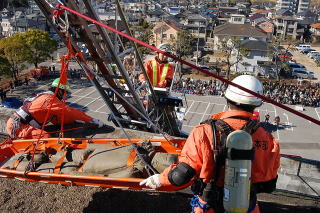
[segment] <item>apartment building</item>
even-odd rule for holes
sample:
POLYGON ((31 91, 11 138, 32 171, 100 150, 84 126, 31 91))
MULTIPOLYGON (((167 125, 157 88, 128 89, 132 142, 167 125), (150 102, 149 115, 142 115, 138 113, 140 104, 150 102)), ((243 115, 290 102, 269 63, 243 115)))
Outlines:
POLYGON ((302 21, 294 17, 288 16, 279 16, 274 19, 274 23, 276 31, 276 37, 281 38, 291 37, 293 39, 300 39, 302 36, 304 32, 304 27, 298 22, 302 21))
POLYGON ((311 0, 278 0, 277 3, 276 8, 279 9, 285 9, 289 10, 294 13, 298 13, 303 12, 308 10, 310 6, 311 0))

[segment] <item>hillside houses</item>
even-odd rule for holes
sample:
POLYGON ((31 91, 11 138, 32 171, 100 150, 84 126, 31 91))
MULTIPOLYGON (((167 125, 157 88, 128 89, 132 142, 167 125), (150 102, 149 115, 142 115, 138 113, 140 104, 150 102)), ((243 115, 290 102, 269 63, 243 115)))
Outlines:
MULTIPOLYGON (((148 0, 126 0, 120 2, 129 25, 137 39, 142 33, 143 29, 148 28, 148 33, 151 33, 148 43, 157 46, 161 43, 173 43, 178 37, 179 32, 191 34, 194 40, 193 52, 199 50, 212 55, 219 51, 219 45, 222 40, 226 38, 236 38, 240 40, 242 45, 249 51, 249 55, 243 58, 243 63, 239 63, 235 69, 238 71, 255 72, 261 63, 270 60, 268 56, 268 47, 273 40, 283 41, 289 38, 298 42, 306 41, 306 34, 311 34, 312 42, 320 42, 319 11, 311 11, 312 7, 308 7, 304 10, 286 8, 285 5, 277 8, 275 4, 264 4, 254 3, 254 5, 246 1, 237 1, 231 5, 228 0, 210 1, 187 1, 179 0, 175 1, 165 0, 160 1, 148 0)), ((3 9, 1 17, 1 34, 4 36, 10 36, 18 32, 22 32, 30 28, 34 28, 48 30, 49 26, 44 18, 39 12, 39 9, 33 4, 28 10, 14 12, 8 9, 3 9)), ((105 23, 123 30, 120 23, 120 16, 116 9, 116 4, 112 1, 101 0, 93 5, 100 19, 105 23)), ((286 4, 286 0, 281 2, 286 4)))

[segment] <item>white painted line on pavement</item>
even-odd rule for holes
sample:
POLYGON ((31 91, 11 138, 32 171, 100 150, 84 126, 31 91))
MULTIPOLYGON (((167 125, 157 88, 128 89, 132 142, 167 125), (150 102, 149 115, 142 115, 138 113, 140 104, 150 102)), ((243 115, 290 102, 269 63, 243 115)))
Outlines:
POLYGON ((318 110, 317 112, 317 108, 314 108, 319 120, 320 120, 320 116, 318 110))
POLYGON ((71 94, 74 95, 84 89, 85 88, 82 88, 78 89, 74 92, 71 94))
POLYGON ((87 107, 89 105, 99 99, 101 97, 97 97, 99 98, 96 98, 90 102, 83 106, 83 108, 87 107))
POLYGON ((203 115, 203 113, 195 112, 193 112, 189 111, 188 113, 196 114, 203 115))
POLYGON ((289 126, 289 125, 292 127, 288 127, 285 129, 291 129, 289 130, 293 131, 292 123, 289 122, 289 119, 287 114, 285 113, 282 114, 286 117, 287 120, 286 125, 289 126))
MULTIPOLYGON (((81 100, 85 98, 87 98, 87 96, 95 92, 97 90, 94 90, 90 92, 86 94, 86 95, 79 98, 73 102, 71 103, 76 103, 81 100)), ((90 98, 89 96, 88 98, 90 98)))
POLYGON ((192 100, 193 102, 192 103, 187 110, 185 114, 186 116, 187 114, 188 113, 195 102, 196 101, 192 100))
POLYGON ((204 117, 205 116, 208 109, 211 103, 209 103, 206 108, 200 120, 200 122, 202 122, 204 117))
POLYGON ((223 112, 227 110, 226 109, 227 105, 224 105, 223 112))
MULTIPOLYGON (((277 140, 279 140, 280 142, 279 130, 277 125, 277 132, 276 130, 277 134, 277 140)), ((272 105, 274 109, 275 117, 277 116, 277 112, 275 106, 269 103, 268 104, 272 105)))
MULTIPOLYGON (((72 95, 72 97, 83 98, 93 99, 95 100, 98 98, 94 98, 85 96, 76 95, 72 95)), ((100 97, 99 96, 99 98, 100 98, 100 97)))
POLYGON ((96 110, 96 111, 93 112, 99 112, 101 111, 97 111, 99 110, 105 106, 107 105, 105 104, 102 105, 102 106, 97 109, 96 110))

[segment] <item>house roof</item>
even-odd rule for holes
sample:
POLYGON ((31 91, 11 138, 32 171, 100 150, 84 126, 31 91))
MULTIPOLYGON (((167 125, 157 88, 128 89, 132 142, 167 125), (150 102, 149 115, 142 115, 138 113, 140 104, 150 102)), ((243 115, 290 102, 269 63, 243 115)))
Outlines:
POLYGON ((158 27, 154 29, 154 33, 159 34, 157 33, 161 33, 161 31, 165 32, 166 31, 171 28, 172 28, 177 31, 179 31, 182 29, 173 22, 169 20, 167 20, 163 22, 159 25, 158 26, 158 27))
POLYGON ((229 23, 215 27, 214 31, 213 32, 214 35, 225 35, 234 36, 253 37, 267 37, 266 33, 265 33, 261 30, 258 28, 254 27, 249 24, 232 24, 229 23))
POLYGON ((253 20, 256 24, 260 24, 258 23, 269 21, 266 17, 261 17, 253 20))
POLYGON ((260 9, 255 9, 254 8, 253 13, 258 14, 268 13, 269 11, 268 10, 260 9))
POLYGON ((320 29, 320 23, 314 23, 316 24, 312 24, 311 27, 316 29, 320 29))
POLYGON ((281 9, 277 10, 275 14, 278 15, 291 16, 294 14, 292 12, 286 9, 281 9))
POLYGON ((252 21, 259 18, 264 17, 265 17, 265 15, 260 13, 256 13, 254 14, 248 18, 251 22, 252 21))
POLYGON ((252 50, 258 51, 262 51, 266 52, 270 50, 270 48, 267 43, 267 42, 262 41, 258 40, 252 40, 248 39, 246 40, 245 40, 241 42, 241 46, 245 47, 246 48, 250 51, 254 51, 252 50))
POLYGON ((147 11, 146 14, 149 15, 160 16, 164 14, 164 12, 160 10, 155 10, 151 11, 147 11))

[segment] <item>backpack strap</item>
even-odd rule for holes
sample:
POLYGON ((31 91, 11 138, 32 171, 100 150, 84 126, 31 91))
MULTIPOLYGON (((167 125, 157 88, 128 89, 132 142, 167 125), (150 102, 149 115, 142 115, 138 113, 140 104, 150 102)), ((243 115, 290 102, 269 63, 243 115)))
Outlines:
POLYGON ((250 119, 249 120, 241 129, 242 130, 243 130, 250 134, 251 135, 257 131, 257 130, 260 126, 260 122, 258 120, 250 119))

